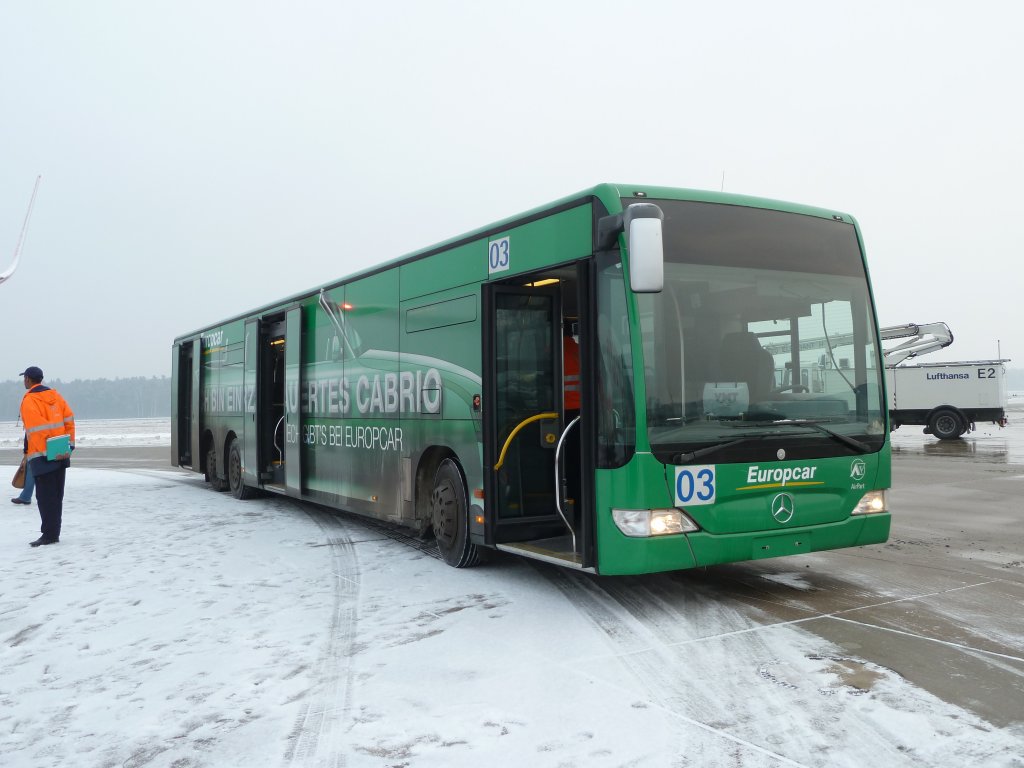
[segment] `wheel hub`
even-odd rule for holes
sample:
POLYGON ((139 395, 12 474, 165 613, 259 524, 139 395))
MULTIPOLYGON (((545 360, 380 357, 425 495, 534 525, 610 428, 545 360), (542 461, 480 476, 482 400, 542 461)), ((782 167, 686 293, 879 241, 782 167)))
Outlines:
POLYGON ((231 486, 233 489, 238 487, 241 482, 241 471, 240 460, 237 454, 233 452, 229 465, 229 475, 231 486))
POLYGON ((455 528, 455 519, 456 501, 454 489, 450 482, 446 481, 435 488, 432 493, 432 521, 435 537, 448 544, 452 541, 455 528))

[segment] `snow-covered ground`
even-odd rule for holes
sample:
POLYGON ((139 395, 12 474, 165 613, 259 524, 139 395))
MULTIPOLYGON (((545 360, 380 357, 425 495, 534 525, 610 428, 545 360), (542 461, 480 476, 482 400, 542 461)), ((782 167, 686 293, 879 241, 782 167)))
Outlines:
MULTIPOLYGON (((276 497, 242 502, 207 489, 198 475, 169 471, 78 469, 70 470, 61 543, 35 549, 26 546, 39 530, 36 508, 9 505, 0 524, 0 764, 3 768, 264 766, 555 767, 651 766, 1023 766, 1024 736, 1019 729, 996 726, 913 685, 893 671, 846 653, 795 622, 780 622, 691 582, 680 582, 671 602, 658 592, 664 581, 597 579, 510 557, 477 569, 455 570, 391 531, 276 497)), ((800 572, 771 577, 798 592, 805 585, 800 572)))
MULTIPOLYGON (((170 446, 170 418, 165 418, 139 419, 76 420, 76 441, 80 447, 97 446, 166 446, 170 446)), ((0 449, 19 449, 22 445, 24 433, 20 423, 12 421, 0 421, 0 449)))

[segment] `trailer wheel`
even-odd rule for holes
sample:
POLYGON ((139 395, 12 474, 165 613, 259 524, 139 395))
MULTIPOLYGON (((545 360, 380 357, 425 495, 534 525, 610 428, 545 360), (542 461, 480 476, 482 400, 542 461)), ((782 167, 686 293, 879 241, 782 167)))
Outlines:
POLYGON ((254 497, 255 493, 252 489, 244 484, 242 465, 241 449, 237 438, 233 438, 231 442, 228 453, 228 484, 231 494, 237 499, 244 500, 254 497))
POLYGON ((227 490, 227 485, 225 481, 218 476, 217 470, 218 460, 217 462, 218 453, 215 447, 211 446, 208 450, 207 454, 206 463, 205 479, 210 485, 213 490, 220 492, 227 490))
POLYGON ((954 410, 947 408, 942 408, 933 413, 929 420, 929 428, 932 434, 939 439, 944 440, 957 439, 967 430, 958 414, 954 410))
POLYGON ((439 464, 435 476, 430 500, 431 508, 431 523, 439 550, 446 563, 457 568, 470 567, 480 563, 480 549, 469 541, 467 495, 462 476, 455 462, 450 459, 446 459, 439 464))

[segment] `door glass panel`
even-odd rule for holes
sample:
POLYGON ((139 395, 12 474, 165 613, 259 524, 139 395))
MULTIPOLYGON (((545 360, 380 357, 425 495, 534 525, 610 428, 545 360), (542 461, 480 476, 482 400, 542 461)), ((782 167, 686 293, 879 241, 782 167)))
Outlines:
MULTIPOLYGON (((499 452, 517 426, 530 417, 557 410, 556 388, 556 346, 555 305, 553 295, 538 293, 502 293, 496 294, 495 336, 497 399, 497 435, 499 452)), ((522 428, 508 444, 503 465, 498 473, 498 511, 501 518, 524 517, 554 513, 554 446, 542 438, 551 422, 536 421, 522 428)))
POLYGON ((296 307, 288 311, 286 322, 285 364, 286 376, 285 431, 284 430, 286 484, 289 495, 301 495, 302 487, 301 457, 299 436, 301 432, 300 391, 302 319, 302 307, 296 307))
POLYGON ((258 384, 258 355, 260 336, 259 320, 254 319, 246 321, 245 329, 243 377, 245 410, 241 437, 243 449, 243 474, 251 483, 260 480, 260 457, 259 453, 261 418, 257 404, 259 391, 258 384))
POLYGON ((598 403, 597 412, 597 467, 602 468, 613 468, 625 465, 635 453, 636 431, 633 376, 633 355, 630 340, 626 296, 621 262, 611 255, 604 255, 598 259, 597 300, 598 313, 597 318, 596 378, 598 403))

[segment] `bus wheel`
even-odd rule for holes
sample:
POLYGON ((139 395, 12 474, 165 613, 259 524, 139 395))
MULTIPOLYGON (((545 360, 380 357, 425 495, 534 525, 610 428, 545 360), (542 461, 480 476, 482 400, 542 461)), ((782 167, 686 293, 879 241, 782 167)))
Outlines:
POLYGON ((244 484, 242 469, 242 463, 241 450, 237 437, 231 441, 228 453, 228 483, 231 494, 236 498, 242 500, 251 498, 255 495, 253 490, 244 484))
POLYGON ((933 435, 939 439, 946 440, 958 438, 964 431, 964 427, 957 413, 951 409, 944 408, 935 412, 929 421, 929 426, 933 435))
POLYGON ((205 478, 213 490, 220 492, 226 490, 227 486, 224 480, 218 477, 217 470, 217 450, 212 446, 208 451, 207 456, 205 478))
POLYGON ((474 566, 480 562, 480 552, 478 547, 469 542, 468 525, 468 509, 466 489, 457 466, 450 458, 442 461, 437 470, 431 495, 431 522, 439 550, 446 563, 457 568, 474 566))

